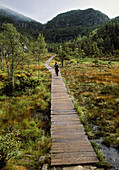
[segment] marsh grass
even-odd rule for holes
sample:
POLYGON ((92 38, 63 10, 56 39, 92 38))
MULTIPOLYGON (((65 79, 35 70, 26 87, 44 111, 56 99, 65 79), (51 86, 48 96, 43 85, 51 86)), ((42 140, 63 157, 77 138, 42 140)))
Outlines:
MULTIPOLYGON (((109 147, 111 146, 117 148, 118 150, 119 146, 119 99, 119 71, 118 73, 119 66, 118 62, 111 62, 107 61, 99 60, 98 59, 96 63, 92 62, 95 60, 85 58, 87 59, 82 59, 81 61, 76 64, 68 64, 63 68, 61 69, 61 73, 66 84, 68 89, 68 91, 72 97, 75 107, 78 113, 82 123, 83 123, 85 128, 86 132, 90 139, 97 139, 101 137, 103 138, 103 144, 104 144, 109 147)), ((100 164, 104 165, 100 158, 100 164)))
POLYGON ((6 169, 23 167, 23 169, 28 168, 32 169, 41 168, 43 162, 39 162, 39 156, 45 156, 44 162, 50 163, 50 151, 51 147, 50 128, 50 106, 51 96, 50 92, 51 88, 51 75, 43 65, 44 63, 50 56, 43 57, 43 62, 41 63, 40 80, 37 79, 37 66, 32 61, 32 56, 31 59, 31 65, 29 65, 30 71, 27 66, 23 72, 19 69, 16 74, 16 82, 15 86, 14 93, 11 94, 9 90, 10 90, 9 83, 7 85, 7 79, 3 76, 0 80, 3 83, 0 90, 1 95, 0 100, 0 164, 2 168, 6 169), (18 131, 20 133, 14 133, 18 131))

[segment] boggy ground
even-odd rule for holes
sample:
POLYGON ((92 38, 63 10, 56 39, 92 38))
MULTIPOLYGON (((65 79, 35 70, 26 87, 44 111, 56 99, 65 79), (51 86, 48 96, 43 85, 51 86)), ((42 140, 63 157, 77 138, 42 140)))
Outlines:
POLYGON ((90 139, 97 139, 101 137, 103 138, 102 143, 109 147, 111 146, 117 148, 115 149, 119 149, 119 63, 110 63, 101 61, 100 63, 98 62, 92 63, 94 62, 86 62, 76 63, 67 64, 64 68, 60 69, 65 82, 66 82, 67 87, 74 101, 75 106, 83 124, 84 124, 87 133, 90 139))
POLYGON ((32 61, 33 56, 31 58, 31 62, 30 66, 25 65, 23 71, 19 68, 16 74, 16 77, 14 93, 11 95, 9 90, 10 86, 9 86, 6 74, 0 71, 0 169, 8 170, 25 169, 23 170, 30 169, 40 169, 44 163, 50 163, 51 138, 50 135, 50 114, 51 92, 50 94, 51 88, 51 75, 47 69, 43 66, 45 61, 45 60, 49 60, 50 56, 44 56, 43 61, 40 67, 40 76, 39 80, 37 75, 38 69, 37 62, 32 61))

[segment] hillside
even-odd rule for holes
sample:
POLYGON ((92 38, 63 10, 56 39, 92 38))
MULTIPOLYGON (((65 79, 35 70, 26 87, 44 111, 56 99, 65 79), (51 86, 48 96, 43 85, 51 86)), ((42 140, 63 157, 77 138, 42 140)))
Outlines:
POLYGON ((28 21, 26 22, 30 21, 28 22, 35 21, 32 19, 27 17, 12 10, 7 8, 3 7, 0 6, 0 17, 6 17, 7 19, 7 17, 14 21, 28 21))
POLYGON ((85 35, 88 35, 88 33, 96 28, 97 28, 104 23, 110 21, 109 17, 101 12, 93 9, 94 8, 90 8, 85 10, 74 10, 57 15, 56 17, 49 21, 45 24, 44 25, 34 20, 23 15, 6 8, 1 8, 0 6, 0 24, 4 23, 2 22, 9 23, 13 23, 13 24, 17 29, 19 32, 31 39, 33 38, 34 40, 38 35, 40 31, 44 36, 47 42, 61 42, 68 41, 68 40, 76 38, 80 33, 81 36, 85 35))
POLYGON ((87 35, 89 32, 98 27, 102 24, 106 22, 110 21, 109 17, 101 12, 90 8, 91 9, 81 10, 74 10, 64 13, 58 15, 46 24, 43 31, 44 35, 46 38, 46 40, 57 42, 60 42, 72 39, 77 37, 79 34, 83 36, 83 35, 87 35))
POLYGON ((74 10, 64 13, 58 15, 46 24, 46 28, 48 29, 49 28, 58 28, 75 26, 91 26, 99 24, 101 24, 110 20, 108 16, 99 11, 92 9, 94 8, 88 8, 90 9, 82 10, 74 10))
POLYGON ((0 6, 0 25, 2 25, 2 23, 11 23, 16 27, 19 32, 31 39, 34 37, 35 38, 37 37, 39 32, 40 32, 42 28, 42 24, 30 18, 16 12, 10 9, 6 8, 0 6))
POLYGON ((119 21, 119 16, 117 17, 114 18, 115 21, 119 21))

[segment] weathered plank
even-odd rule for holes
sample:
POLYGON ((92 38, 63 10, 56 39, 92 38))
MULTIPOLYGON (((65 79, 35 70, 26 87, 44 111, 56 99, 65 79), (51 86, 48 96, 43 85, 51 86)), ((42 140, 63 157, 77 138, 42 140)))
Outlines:
POLYGON ((75 152, 63 153, 57 153, 59 154, 56 153, 55 155, 55 153, 51 155, 53 159, 57 159, 68 158, 77 158, 75 159, 82 157, 80 158, 85 157, 91 157, 95 156, 95 153, 93 152, 83 152, 85 151, 77 152, 79 151, 75 152))
POLYGON ((69 149, 69 147, 66 148, 66 147, 61 148, 61 145, 56 145, 55 147, 55 144, 52 148, 52 153, 63 153, 61 152, 66 153, 73 151, 71 152, 87 152, 91 151, 92 153, 92 147, 89 145, 82 145, 82 148, 81 145, 77 145, 79 146, 72 145, 69 149))
POLYGON ((53 57, 52 58, 47 61, 46 60, 45 66, 51 71, 52 75, 51 96, 51 135, 52 139, 51 160, 51 165, 68 165, 72 164, 72 165, 76 164, 93 163, 98 162, 98 160, 92 147, 85 133, 83 125, 82 125, 75 109, 72 101, 71 98, 67 92, 66 86, 65 85, 60 74, 58 75, 60 76, 56 76, 53 68, 49 66, 48 65, 49 62, 53 57))
POLYGON ((63 158, 63 157, 60 159, 51 159, 51 165, 55 165, 53 166, 58 165, 69 165, 82 164, 86 164, 87 163, 88 164, 92 162, 93 163, 97 163, 97 159, 96 156, 92 156, 94 157, 80 157, 76 158, 78 157, 72 158, 63 158))
POLYGON ((91 148, 92 148, 91 144, 89 142, 85 141, 80 141, 80 144, 79 141, 71 141, 68 143, 66 142, 57 142, 52 145, 52 148, 56 147, 54 148, 58 147, 57 148, 62 146, 61 150, 62 149, 66 149, 67 148, 68 149, 69 147, 69 149, 75 146, 75 147, 79 148, 80 147, 81 148, 89 146, 91 146, 91 148), (67 145, 65 144, 67 143, 67 145))

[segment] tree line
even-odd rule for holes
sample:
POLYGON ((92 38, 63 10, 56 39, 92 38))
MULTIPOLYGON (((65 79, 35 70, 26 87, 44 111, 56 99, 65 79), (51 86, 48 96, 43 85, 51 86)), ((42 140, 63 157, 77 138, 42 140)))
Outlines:
POLYGON ((117 21, 113 21, 103 25, 99 28, 97 28, 95 29, 86 36, 87 35, 82 36, 80 35, 76 38, 72 40, 67 41, 63 43, 60 43, 50 44, 49 49, 50 51, 54 51, 58 53, 58 56, 61 56, 61 52, 64 57, 60 57, 62 58, 61 60, 66 58, 67 60, 67 57, 70 58, 69 56, 74 56, 78 59, 86 57, 98 58, 117 59, 119 58, 119 22, 117 21), (62 48, 62 53, 61 51, 62 48))
MULTIPOLYGON (((47 51, 46 47, 48 47, 48 51, 51 52, 55 52, 58 56, 61 61, 63 67, 63 61, 65 60, 69 60, 70 56, 74 56, 78 58, 78 59, 86 57, 90 57, 97 58, 106 57, 109 59, 113 59, 111 58, 117 59, 119 55, 119 22, 117 21, 112 21, 114 22, 107 23, 103 25, 99 28, 94 30, 87 35, 82 36, 80 35, 76 37, 78 38, 61 43, 50 43, 46 45, 45 39, 43 35, 40 33, 36 39, 31 41, 25 36, 20 34, 12 24, 3 24, 0 30, 1 30, 0 37, 0 58, 1 70, 6 72, 8 76, 8 78, 12 85, 12 86, 14 90, 15 72, 20 64, 21 65, 22 69, 24 64, 29 62, 29 57, 32 53, 37 58, 38 66, 39 64, 40 65, 40 60, 42 54, 47 51)), ((38 72, 38 77, 39 79, 40 70, 40 66, 39 67, 38 72)))
POLYGON ((7 74, 7 78, 12 88, 13 91, 15 87, 15 78, 16 78, 15 74, 16 72, 21 66, 22 70, 24 69, 24 65, 28 64, 29 66, 29 58, 32 54, 35 61, 36 57, 39 66, 38 73, 38 77, 39 79, 40 69, 40 61, 41 55, 47 51, 46 46, 45 40, 42 34, 39 33, 39 35, 35 41, 31 41, 31 43, 28 38, 20 34, 13 25, 9 23, 7 24, 4 23, 1 27, 0 38, 0 62, 1 72, 7 74))

